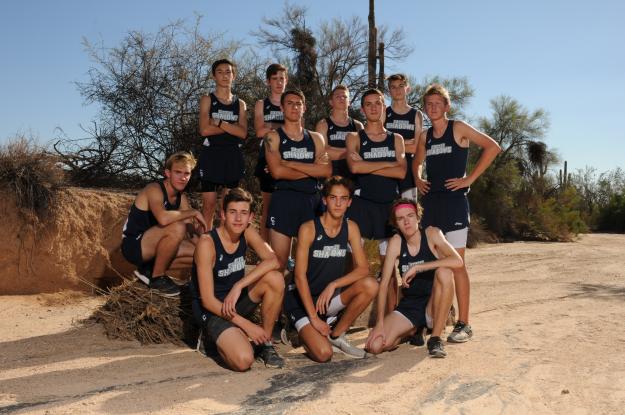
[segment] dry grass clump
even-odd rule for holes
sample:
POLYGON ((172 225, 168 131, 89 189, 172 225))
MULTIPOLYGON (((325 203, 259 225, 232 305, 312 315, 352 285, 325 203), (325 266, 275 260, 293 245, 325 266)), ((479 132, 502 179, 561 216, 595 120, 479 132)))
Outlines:
POLYGON ((44 149, 36 146, 33 141, 22 137, 18 137, 0 148, 0 183, 7 189, 9 193, 14 195, 17 208, 23 216, 32 219, 33 215, 40 220, 46 217, 50 212, 55 200, 57 192, 64 183, 64 173, 57 163, 57 158, 49 153, 44 149))
POLYGON ((102 323, 108 338, 127 340, 137 340, 142 344, 156 344, 171 343, 177 345, 184 345, 186 340, 193 340, 193 331, 197 339, 197 330, 192 322, 191 299, 187 289, 183 289, 180 297, 167 298, 159 295, 140 282, 127 280, 120 285, 109 289, 106 295, 107 301, 88 318, 86 323, 102 323))

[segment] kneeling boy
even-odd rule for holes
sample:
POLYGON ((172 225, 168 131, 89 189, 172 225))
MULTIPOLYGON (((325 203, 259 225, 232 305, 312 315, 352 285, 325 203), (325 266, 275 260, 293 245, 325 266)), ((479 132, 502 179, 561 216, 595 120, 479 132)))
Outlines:
POLYGON ((426 326, 433 330, 427 345, 429 354, 434 357, 445 357, 446 353, 440 338, 453 300, 454 290, 452 269, 462 266, 462 258, 444 237, 440 229, 430 226, 425 229, 420 228, 421 208, 411 199, 401 199, 393 203, 391 214, 392 221, 400 233, 391 238, 383 266, 381 287, 377 303, 377 323, 368 336, 366 348, 370 353, 377 354, 395 348, 401 339, 414 334, 418 328, 426 326), (392 276, 396 261, 398 261, 400 274, 402 278, 402 298, 395 310, 385 315, 388 283, 392 276))
POLYGON ((278 262, 275 254, 254 228, 249 226, 253 219, 252 207, 253 197, 246 191, 240 188, 231 189, 225 196, 221 216, 221 225, 200 238, 195 250, 191 289, 194 315, 204 329, 209 341, 213 342, 227 366, 236 371, 244 371, 250 368, 254 360, 255 354, 249 339, 256 345, 256 355, 263 360, 268 367, 283 367, 284 361, 276 352, 271 342, 271 333, 281 307, 284 291, 284 280, 282 274, 278 272, 278 262), (246 273, 245 255, 248 247, 254 250, 262 261, 250 272, 246 273), (250 318, 261 301, 262 326, 253 323, 250 318))
POLYGON ((350 345, 345 337, 345 333, 353 322, 371 302, 377 293, 378 285, 374 278, 368 277, 368 264, 361 242, 361 235, 357 224, 345 218, 345 214, 352 200, 353 186, 349 180, 339 176, 333 176, 325 182, 322 193, 322 200, 327 209, 322 216, 304 223, 299 229, 295 271, 295 285, 290 285, 285 298, 285 311, 294 325, 305 348, 312 359, 318 362, 328 362, 333 354, 333 347, 353 357, 365 357, 365 351, 350 345), (348 242, 351 246, 354 266, 350 272, 345 273, 345 264, 348 242), (342 317, 336 321, 338 313, 345 308, 342 317), (337 322, 332 328, 328 323, 337 322))

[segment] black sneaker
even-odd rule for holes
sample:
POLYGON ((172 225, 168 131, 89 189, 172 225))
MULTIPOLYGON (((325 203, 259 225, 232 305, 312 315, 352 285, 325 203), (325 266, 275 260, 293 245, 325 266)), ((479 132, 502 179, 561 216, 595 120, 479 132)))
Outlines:
POLYGON ((136 269, 133 273, 138 280, 149 286, 152 275, 152 264, 150 263, 144 263, 136 269))
POLYGON ((172 297, 179 296, 181 291, 179 286, 167 275, 162 275, 162 276, 151 278, 149 285, 150 289, 157 291, 161 295, 167 297, 172 297))
POLYGON ((257 352, 257 358, 263 361, 266 367, 273 368, 283 368, 285 364, 284 359, 280 356, 278 354, 273 345, 266 344, 258 347, 257 352))
POLYGON ((452 333, 448 336, 447 341, 453 343, 463 343, 468 341, 473 335, 472 331, 471 326, 462 321, 458 321, 455 325, 452 333))
POLYGON ((430 356, 434 358, 443 358, 447 356, 447 354, 443 346, 441 338, 437 336, 433 336, 428 339, 427 344, 428 351, 430 356))
POLYGON ((420 347, 425 345, 425 339, 424 335, 425 327, 418 327, 415 333, 415 334, 410 337, 409 338, 409 343, 412 345, 420 347))

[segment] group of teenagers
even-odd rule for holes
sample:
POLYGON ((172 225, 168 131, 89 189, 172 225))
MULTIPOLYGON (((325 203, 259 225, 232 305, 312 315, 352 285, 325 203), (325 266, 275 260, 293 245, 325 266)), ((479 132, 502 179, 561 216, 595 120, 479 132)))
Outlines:
POLYGON ((495 141, 465 122, 446 118, 451 104, 448 91, 442 85, 430 84, 423 97, 423 107, 432 127, 423 130, 423 113, 406 103, 410 86, 405 75, 396 74, 387 78, 392 105, 386 107, 384 94, 375 88, 363 92, 360 103, 365 125, 349 116, 350 94, 345 85, 336 86, 329 97, 330 115, 317 123, 314 132, 303 127, 306 99, 300 90, 287 89, 287 67, 272 63, 265 73, 270 95, 254 105, 254 129, 261 142, 256 173, 262 193, 262 213, 259 229, 253 226, 255 201, 250 193, 238 186, 245 172, 241 146, 247 135, 247 104, 231 93, 237 67, 224 58, 211 66, 216 91, 200 98, 199 132, 203 140, 198 162, 190 152, 176 152, 166 160, 163 181, 149 184, 136 195, 123 230, 122 252, 127 260, 136 265, 135 276, 164 297, 180 295, 180 286, 167 275, 169 269, 192 268, 190 287, 195 320, 229 368, 244 372, 259 358, 269 367, 283 367, 285 362, 274 347, 282 314, 312 360, 327 363, 336 350, 357 358, 392 350, 403 340, 422 346, 428 333, 427 348, 431 357, 446 357, 442 337, 455 294, 458 305, 458 320, 446 342, 464 343, 472 337, 469 315, 470 284, 464 259, 470 217, 467 196, 470 186, 487 168, 501 150, 495 141), (354 321, 375 299, 376 323, 370 331, 364 349, 351 345, 345 335, 354 321), (202 195, 202 211, 193 209, 183 192, 198 164, 202 195), (382 268, 377 278, 371 277, 363 240, 377 240, 382 268), (469 144, 481 147, 481 154, 470 173, 466 172, 469 144), (260 258, 255 266, 245 263, 248 248, 260 258), (212 228, 218 197, 222 198, 218 227, 212 228), (260 304, 260 324, 251 319, 260 304))

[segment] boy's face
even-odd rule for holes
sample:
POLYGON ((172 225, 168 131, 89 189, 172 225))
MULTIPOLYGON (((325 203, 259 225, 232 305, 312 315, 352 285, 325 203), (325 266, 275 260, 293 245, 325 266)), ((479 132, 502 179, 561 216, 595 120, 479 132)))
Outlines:
POLYGON ((332 95, 330 101, 330 105, 333 110, 344 111, 349 107, 350 98, 349 97, 349 92, 345 90, 341 89, 337 89, 332 95))
POLYGON ((243 233, 253 219, 253 214, 251 210, 250 202, 240 201, 238 202, 230 202, 224 210, 222 210, 221 215, 222 222, 226 228, 228 230, 234 233, 239 234, 243 233))
POLYGON ((291 121, 300 121, 305 111, 305 106, 302 98, 294 94, 289 94, 284 97, 283 104, 282 102, 281 106, 282 111, 286 120, 291 121))
POLYGON ((275 74, 271 75, 271 76, 267 81, 267 85, 269 86, 271 93, 277 95, 281 95, 285 90, 288 80, 287 76, 285 71, 280 71, 275 74))
POLYGON ((394 213, 395 217, 395 222, 397 227, 402 234, 407 238, 411 236, 418 230, 418 226, 417 213, 414 208, 410 207, 403 207, 396 209, 394 213))
POLYGON ((217 85, 221 87, 231 87, 235 75, 234 70, 231 65, 224 63, 219 65, 218 65, 213 76, 214 79, 217 85))
POLYGON ((384 114, 385 108, 384 100, 382 96, 378 94, 370 94, 365 97, 363 103, 362 110, 364 114, 367 121, 377 121, 381 120, 384 114))
POLYGON ((336 219, 342 218, 351 204, 352 200, 349 191, 345 186, 341 185, 334 185, 330 190, 327 196, 324 196, 323 201, 327 208, 326 212, 336 219))
POLYGON ((172 164, 171 169, 165 169, 165 176, 174 189, 175 189, 179 192, 183 191, 191 177, 191 169, 190 165, 184 162, 176 162, 172 164))
POLYGON ((405 100, 406 96, 410 89, 409 85, 405 81, 401 80, 394 80, 389 83, 389 90, 392 100, 405 100))
POLYGON ((434 120, 443 118, 450 109, 450 105, 448 104, 443 96, 435 94, 426 96, 424 101, 425 111, 427 115, 430 120, 434 120))

